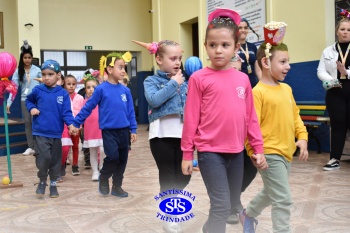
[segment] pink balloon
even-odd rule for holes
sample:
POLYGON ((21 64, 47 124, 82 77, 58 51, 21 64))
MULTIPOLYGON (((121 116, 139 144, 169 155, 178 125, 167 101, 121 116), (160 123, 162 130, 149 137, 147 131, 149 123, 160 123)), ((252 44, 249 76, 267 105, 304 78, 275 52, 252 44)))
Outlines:
POLYGON ((0 55, 0 78, 8 77, 12 76, 15 71, 17 66, 17 62, 15 58, 12 54, 5 52, 1 52, 0 55))

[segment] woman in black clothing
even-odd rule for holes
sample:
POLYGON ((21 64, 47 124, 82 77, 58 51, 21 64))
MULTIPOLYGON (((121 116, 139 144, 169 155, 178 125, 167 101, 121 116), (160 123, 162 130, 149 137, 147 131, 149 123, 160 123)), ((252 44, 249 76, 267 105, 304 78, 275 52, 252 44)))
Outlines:
POLYGON ((330 119, 331 129, 331 144, 330 161, 322 169, 328 171, 338 169, 341 167, 339 162, 344 148, 347 131, 350 129, 350 60, 349 52, 350 48, 350 19, 346 17, 339 21, 336 27, 336 34, 338 38, 338 41, 324 50, 321 57, 317 71, 318 78, 323 81, 323 85, 327 90, 325 100, 330 119))

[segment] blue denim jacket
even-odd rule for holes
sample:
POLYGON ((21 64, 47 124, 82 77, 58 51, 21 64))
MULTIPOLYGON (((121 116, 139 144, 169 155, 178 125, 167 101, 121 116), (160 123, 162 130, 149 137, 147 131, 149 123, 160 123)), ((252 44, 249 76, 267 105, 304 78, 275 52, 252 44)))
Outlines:
POLYGON ((186 99, 187 91, 187 83, 184 83, 179 86, 175 80, 171 80, 164 71, 157 70, 156 74, 152 76, 147 77, 144 81, 145 96, 148 103, 148 114, 149 122, 153 122, 154 120, 158 119, 167 115, 175 114, 179 114, 183 116, 184 107, 186 99))

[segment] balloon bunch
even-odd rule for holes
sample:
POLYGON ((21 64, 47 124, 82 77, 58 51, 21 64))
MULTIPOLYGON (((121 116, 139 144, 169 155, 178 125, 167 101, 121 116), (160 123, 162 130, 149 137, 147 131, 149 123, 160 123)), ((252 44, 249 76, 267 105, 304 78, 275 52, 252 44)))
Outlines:
POLYGON ((17 86, 13 81, 9 80, 9 77, 12 76, 15 71, 17 66, 17 62, 14 56, 9 53, 5 52, 1 52, 0 55, 0 105, 1 105, 5 97, 4 96, 7 92, 12 94, 12 101, 13 101, 17 93, 17 86))

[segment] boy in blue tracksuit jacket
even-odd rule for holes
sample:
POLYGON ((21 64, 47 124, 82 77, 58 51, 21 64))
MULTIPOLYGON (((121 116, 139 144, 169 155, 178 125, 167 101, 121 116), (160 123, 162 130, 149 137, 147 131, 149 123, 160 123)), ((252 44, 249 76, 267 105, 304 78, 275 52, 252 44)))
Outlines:
POLYGON ((34 141, 34 145, 36 153, 36 165, 38 169, 38 176, 40 180, 36 192, 37 196, 43 196, 45 192, 48 174, 50 177, 50 197, 54 198, 59 196, 56 185, 56 181, 60 174, 62 151, 62 146, 61 139, 64 123, 66 123, 71 129, 74 118, 71 109, 71 104, 68 92, 60 86, 56 84, 61 75, 59 64, 53 60, 48 60, 43 63, 41 68, 42 72, 42 77, 44 85, 37 85, 27 97, 26 102, 26 107, 33 117, 32 130, 34 141))

